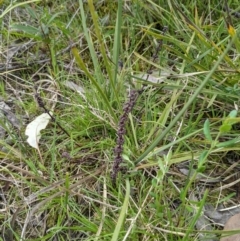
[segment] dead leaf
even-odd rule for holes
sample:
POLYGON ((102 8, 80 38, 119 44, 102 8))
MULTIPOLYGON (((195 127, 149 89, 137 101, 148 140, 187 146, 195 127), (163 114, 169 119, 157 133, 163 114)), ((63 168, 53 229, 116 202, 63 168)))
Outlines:
POLYGON ((223 235, 227 237, 223 237, 219 240, 222 241, 240 241, 240 213, 239 213, 235 215, 230 218, 226 223, 224 227, 224 231, 239 230, 239 233, 238 234, 228 235, 229 236, 223 235))
POLYGON ((67 81, 63 84, 65 84, 65 86, 75 91, 80 95, 81 95, 84 100, 86 100, 85 94, 85 90, 80 86, 71 81, 67 81))
POLYGON ((40 131, 46 128, 46 127, 48 123, 51 118, 47 113, 44 113, 42 114, 36 118, 30 123, 28 125, 26 128, 25 135, 28 136, 27 143, 28 141, 29 145, 37 149, 38 149, 38 143, 40 139, 41 136, 40 131))

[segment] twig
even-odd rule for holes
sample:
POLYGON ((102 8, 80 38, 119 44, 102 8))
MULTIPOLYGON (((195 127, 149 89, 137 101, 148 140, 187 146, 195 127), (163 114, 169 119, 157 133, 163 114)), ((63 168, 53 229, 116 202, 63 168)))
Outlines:
MULTIPOLYGON (((46 114, 47 113, 49 115, 53 122, 55 122, 60 129, 69 137, 71 137, 69 133, 62 127, 56 119, 50 112, 46 107, 41 97, 37 91, 36 89, 36 85, 35 88, 35 95, 34 95, 37 102, 40 108, 42 108, 46 114)), ((80 146, 77 142, 76 145, 80 147, 80 146)))

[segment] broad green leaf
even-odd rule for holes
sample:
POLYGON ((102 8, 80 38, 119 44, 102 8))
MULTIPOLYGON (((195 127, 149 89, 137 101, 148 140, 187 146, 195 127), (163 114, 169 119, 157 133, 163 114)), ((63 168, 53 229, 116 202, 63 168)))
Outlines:
POLYGON ((210 124, 209 119, 207 119, 204 124, 204 129, 203 129, 205 137, 207 140, 212 141, 212 139, 210 131, 210 124))
POLYGON ((232 127, 233 126, 228 124, 224 124, 222 125, 221 125, 219 129, 221 133, 226 133, 230 131, 232 127))
POLYGON ((237 110, 233 110, 229 113, 229 117, 233 118, 237 116, 237 110))
POLYGON ((229 147, 227 146, 232 146, 240 142, 239 139, 232 139, 234 140, 224 141, 226 142, 221 142, 216 145, 216 147, 220 148, 229 147))
POLYGON ((34 27, 33 26, 24 24, 25 25, 21 24, 12 24, 11 26, 11 30, 22 31, 30 35, 39 35, 40 33, 39 29, 34 27))
POLYGON ((237 110, 232 110, 234 111, 231 111, 226 119, 224 119, 223 123, 220 127, 219 129, 221 133, 225 133, 229 132, 232 128, 232 125, 237 123, 240 122, 240 118, 236 118, 237 114, 237 110))

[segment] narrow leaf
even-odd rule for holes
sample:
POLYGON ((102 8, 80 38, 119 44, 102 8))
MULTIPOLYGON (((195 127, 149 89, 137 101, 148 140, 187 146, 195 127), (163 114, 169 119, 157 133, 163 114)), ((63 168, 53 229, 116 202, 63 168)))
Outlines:
POLYGON ((205 137, 207 140, 212 141, 212 139, 210 131, 210 124, 209 119, 207 119, 204 124, 204 129, 203 129, 205 137))

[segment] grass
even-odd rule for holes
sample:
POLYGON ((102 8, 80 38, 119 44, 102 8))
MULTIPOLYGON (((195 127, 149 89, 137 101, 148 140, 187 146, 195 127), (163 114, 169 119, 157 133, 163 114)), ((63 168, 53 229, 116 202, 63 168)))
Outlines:
MULTIPOLYGON (((4 138, 0 142, 0 194, 1 240, 149 240, 211 240, 220 236, 222 227, 213 220, 208 225, 211 229, 199 225, 199 219, 203 217, 206 204, 230 206, 238 203, 237 186, 223 186, 234 181, 227 178, 237 170, 239 157, 239 115, 237 111, 239 103, 239 61, 238 20, 222 10, 224 6, 215 1, 196 3, 190 0, 184 2, 155 0, 115 1, 32 1, 16 4, 9 1, 1 1, 1 28, 0 101, 11 107, 12 119, 6 113, 0 122, 5 131, 4 138), (42 133, 38 151, 28 145, 24 134, 27 124, 46 110, 53 112, 54 119, 42 133), (129 101, 129 92, 136 90, 139 98, 129 101), (112 181, 113 172, 117 182, 112 181), (165 25, 169 29, 164 33, 165 25)), ((237 11, 238 3, 231 0, 229 7, 237 11)))

